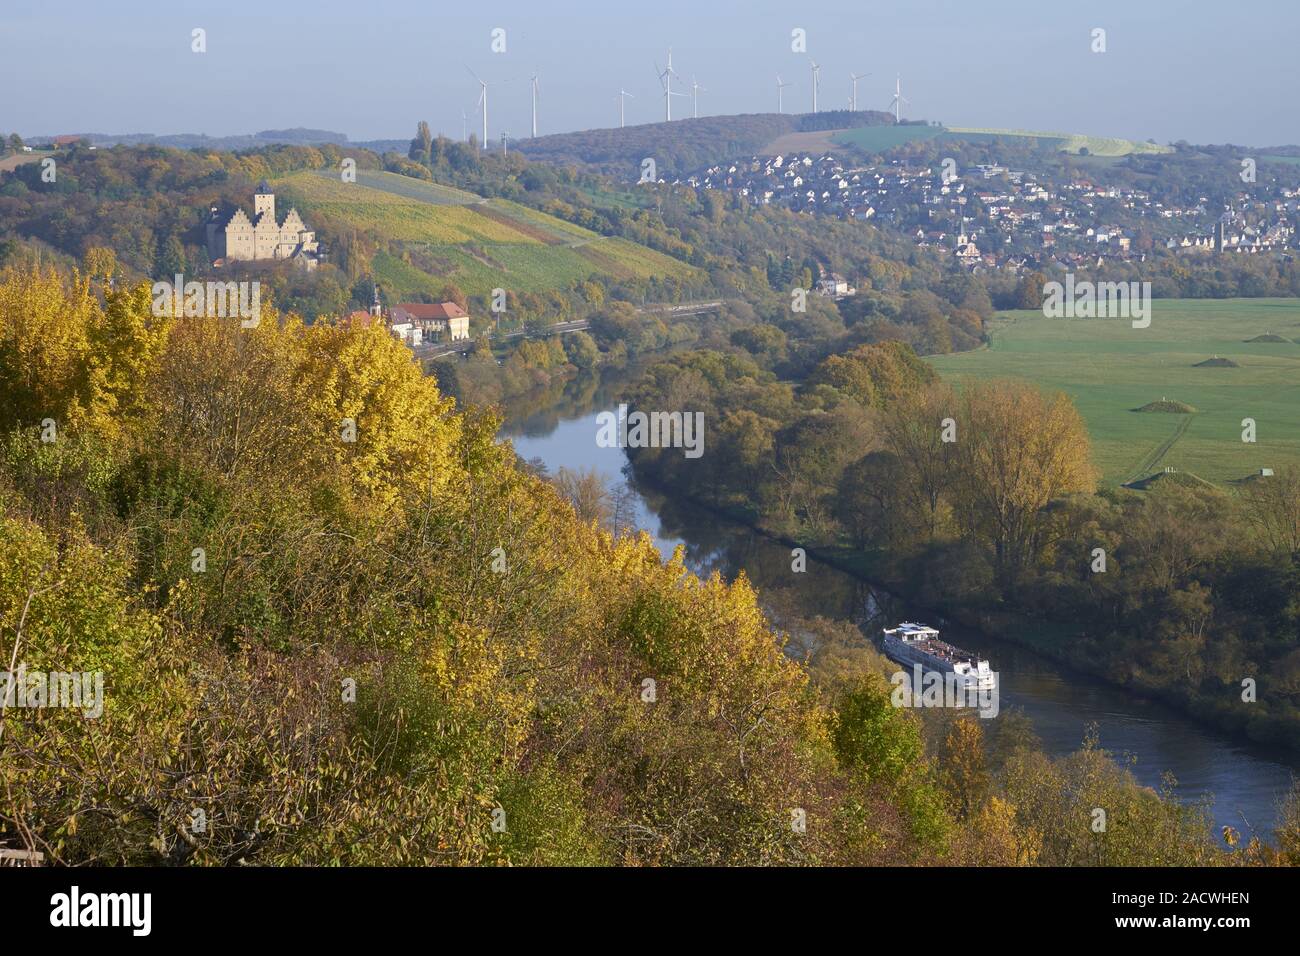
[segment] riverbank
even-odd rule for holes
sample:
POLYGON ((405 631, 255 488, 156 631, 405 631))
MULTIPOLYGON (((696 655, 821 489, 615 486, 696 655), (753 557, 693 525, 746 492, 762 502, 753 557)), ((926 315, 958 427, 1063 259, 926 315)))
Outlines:
MULTIPOLYGON (((954 643, 987 657, 999 672, 1003 714, 1019 713, 1029 720, 1042 751, 1053 758, 1072 756, 1094 727, 1105 749, 1144 786, 1160 790, 1168 773, 1178 780, 1178 791, 1189 804, 1213 796, 1213 825, 1243 827, 1267 841, 1278 821, 1277 806, 1300 771, 1300 757, 1292 750, 1253 742, 1242 735, 1226 733, 1152 697, 1125 690, 1034 649, 1033 640, 1006 640, 1034 622, 1003 633, 1001 627, 967 628, 953 616, 937 622, 933 603, 913 602, 872 582, 884 580, 865 562, 844 571, 852 556, 812 550, 805 574, 792 574, 790 549, 798 543, 754 530, 752 516, 725 514, 635 481, 629 483, 636 526, 650 534, 665 559, 682 546, 688 569, 704 578, 716 572, 729 581, 744 573, 763 601, 782 615, 807 620, 819 617, 856 623, 871 634, 884 623, 913 618, 941 624, 954 643)), ((622 374, 609 374, 599 381, 579 380, 566 388, 559 404, 516 408, 503 427, 502 437, 511 441, 521 458, 544 465, 550 471, 596 472, 611 488, 628 480, 627 459, 622 449, 596 443, 600 414, 628 398, 622 374)))
POLYGON ((1227 689, 1235 694, 1232 702, 1207 700, 1198 695, 1179 694, 1166 687, 1117 678, 1116 667, 1110 668, 1084 653, 1074 652, 1073 635, 1066 624, 1008 609, 992 609, 939 600, 919 588, 916 581, 891 572, 887 562, 873 559, 869 553, 842 546, 814 545, 767 526, 748 509, 718 507, 681 490, 657 484, 638 474, 637 481, 662 493, 677 496, 720 519, 736 523, 773 542, 792 548, 803 548, 808 556, 866 584, 889 592, 992 639, 1018 645, 1061 666, 1125 692, 1166 705, 1202 727, 1255 743, 1281 747, 1300 755, 1300 717, 1248 716, 1224 710, 1230 706, 1241 707, 1240 690, 1227 689))

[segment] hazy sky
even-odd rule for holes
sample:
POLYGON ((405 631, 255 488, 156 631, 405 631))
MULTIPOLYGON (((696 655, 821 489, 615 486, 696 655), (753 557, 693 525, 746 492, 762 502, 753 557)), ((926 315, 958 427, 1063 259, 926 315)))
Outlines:
MULTIPOLYGON (((619 86, 636 95, 626 104, 628 124, 661 120, 664 101, 654 68, 671 45, 675 69, 688 82, 693 73, 708 91, 700 94, 700 114, 775 111, 777 72, 793 84, 784 92, 787 112, 811 109, 810 57, 821 63, 821 108, 846 106, 850 72, 871 72, 859 85, 859 108, 887 108, 897 72, 911 105, 903 115, 961 125, 1051 130, 1158 140, 1271 145, 1300 142, 1296 48, 1300 35, 1298 0, 1089 0, 893 0, 887 3, 832 0, 599 0, 510 2, 411 0, 0 0, 0 131, 30 134, 143 132, 224 135, 298 126, 337 130, 357 139, 408 137, 420 118, 451 136, 461 135, 463 109, 477 128, 477 86, 466 65, 489 81, 513 80, 489 92, 490 134, 526 135, 529 127, 528 75, 540 71, 539 128, 542 133, 616 125, 619 86), (790 36, 796 26, 807 31, 808 55, 791 53, 790 36), (191 29, 206 29, 207 53, 191 52, 191 29), (491 53, 491 30, 505 28, 507 53, 491 53), (1091 31, 1106 29, 1107 53, 1091 52, 1091 31)), ((689 99, 673 98, 674 117, 689 115, 689 99)))

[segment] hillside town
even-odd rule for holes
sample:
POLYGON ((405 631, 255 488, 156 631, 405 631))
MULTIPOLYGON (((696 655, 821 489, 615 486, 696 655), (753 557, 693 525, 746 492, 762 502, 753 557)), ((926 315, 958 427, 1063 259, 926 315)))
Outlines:
POLYGON ((1037 268, 1049 262, 1070 266, 1098 265, 1107 260, 1143 260, 1158 247, 1173 253, 1292 254, 1296 244, 1296 223, 1300 218, 1300 190, 1281 188, 1273 195, 1239 193, 1227 208, 1214 208, 1207 198, 1187 207, 1167 206, 1143 190, 1097 184, 1083 177, 1056 185, 1037 175, 990 163, 960 171, 896 162, 850 167, 830 153, 762 156, 711 166, 677 182, 697 190, 724 189, 757 206, 770 205, 802 212, 875 223, 908 234, 918 247, 949 251, 955 260, 973 271, 994 268, 1037 268))

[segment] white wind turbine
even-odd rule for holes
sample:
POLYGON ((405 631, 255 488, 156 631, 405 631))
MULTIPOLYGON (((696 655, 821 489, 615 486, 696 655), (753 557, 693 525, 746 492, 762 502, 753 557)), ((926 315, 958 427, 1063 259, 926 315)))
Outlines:
MULTIPOLYGON (((476 105, 480 106, 481 110, 482 137, 479 143, 479 149, 482 150, 486 148, 488 133, 488 92, 489 84, 483 80, 466 64, 466 69, 480 85, 480 94, 476 105)), ((511 82, 511 80, 498 81, 497 84, 511 82)))
POLYGON ((658 77, 664 89, 665 113, 665 121, 671 121, 671 96, 675 95, 684 96, 688 94, 678 93, 671 90, 671 79, 677 75, 672 66, 671 57, 671 48, 669 48, 666 68, 660 73, 656 62, 655 66, 658 77))
POLYGON ((896 124, 901 121, 901 108, 904 103, 910 104, 912 102, 901 95, 901 80, 896 74, 896 88, 893 100, 889 107, 894 111, 896 124))
POLYGON ((534 72, 531 77, 532 109, 532 138, 537 138, 537 102, 539 89, 538 84, 538 73, 534 72))
POLYGON ((467 112, 462 109, 462 141, 468 141, 467 112))
POLYGON ((783 91, 784 87, 793 85, 789 83, 783 82, 781 77, 778 73, 777 78, 778 98, 778 114, 783 113, 783 91))
POLYGON ((858 110, 857 89, 857 85, 859 80, 870 76, 870 73, 858 74, 852 73, 850 74, 852 85, 851 110, 855 112, 858 110))
POLYGON ((635 98, 632 94, 622 89, 621 88, 618 95, 619 105, 620 127, 621 128, 625 127, 624 116, 624 102, 627 97, 635 98))
POLYGON ((692 86, 693 118, 698 118, 698 92, 703 91, 708 93, 707 89, 699 85, 694 75, 692 75, 692 86))
POLYGON ((812 113, 818 113, 818 100, 819 78, 820 66, 814 61, 810 61, 812 73, 812 113))
POLYGON ((478 145, 480 151, 484 148, 488 134, 488 84, 484 81, 471 69, 467 66, 466 68, 480 85, 480 93, 476 105, 481 106, 482 135, 478 145))

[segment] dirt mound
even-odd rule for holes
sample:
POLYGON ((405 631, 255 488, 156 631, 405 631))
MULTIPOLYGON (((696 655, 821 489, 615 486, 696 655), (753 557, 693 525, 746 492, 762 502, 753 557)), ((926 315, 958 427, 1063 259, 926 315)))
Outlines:
POLYGON ((1161 471, 1125 485, 1127 488, 1146 491, 1158 484, 1173 485, 1204 490, 1218 490, 1213 484, 1190 472, 1168 471, 1161 471))
POLYGON ((1196 412, 1196 408, 1184 402, 1162 398, 1158 401, 1153 401, 1132 411, 1139 412, 1168 413, 1179 414, 1191 414, 1196 412))
POLYGON ((1238 363, 1228 358, 1216 356, 1210 359, 1206 360, 1199 363, 1195 363, 1193 367, 1202 368, 1219 367, 1236 368, 1240 367, 1238 363))

